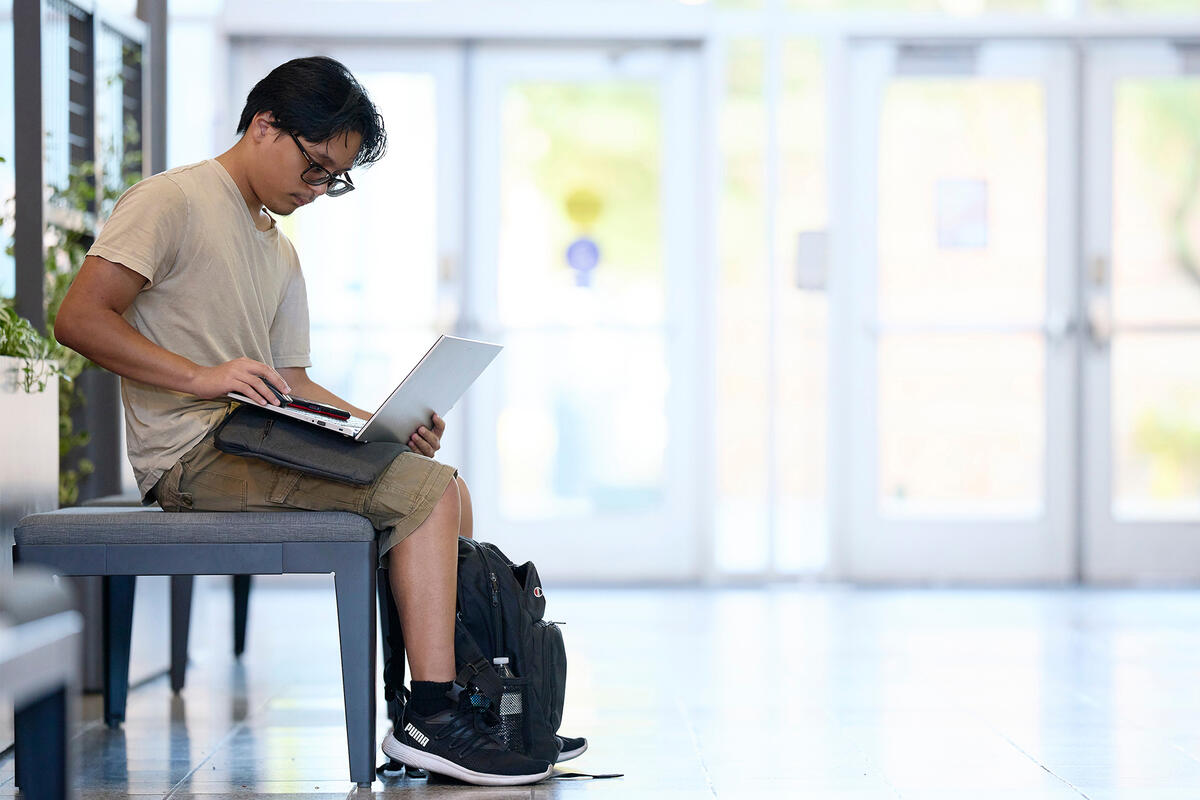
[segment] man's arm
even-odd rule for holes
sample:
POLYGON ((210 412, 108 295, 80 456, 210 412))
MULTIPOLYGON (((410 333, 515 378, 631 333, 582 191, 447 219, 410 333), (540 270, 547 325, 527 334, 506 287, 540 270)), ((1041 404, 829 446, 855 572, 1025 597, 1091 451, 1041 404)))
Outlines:
MULTIPOLYGON (((306 368, 298 367, 283 367, 278 371, 293 388, 292 393, 299 398, 337 407, 351 412, 355 416, 366 421, 372 414, 345 401, 314 381, 308 376, 306 368)), ((431 458, 440 448, 440 440, 445 428, 445 421, 435 413, 431 420, 431 427, 422 426, 412 433, 407 443, 410 449, 431 458)))
POLYGON ((145 277, 121 265, 96 256, 88 256, 71 286, 56 317, 54 334, 58 342, 80 353, 103 367, 130 379, 208 399, 223 397, 227 392, 236 391, 256 401, 278 405, 278 401, 262 382, 269 381, 285 392, 290 392, 287 381, 271 367, 248 358, 241 358, 211 367, 201 366, 152 342, 134 329, 123 316, 146 282, 145 277))

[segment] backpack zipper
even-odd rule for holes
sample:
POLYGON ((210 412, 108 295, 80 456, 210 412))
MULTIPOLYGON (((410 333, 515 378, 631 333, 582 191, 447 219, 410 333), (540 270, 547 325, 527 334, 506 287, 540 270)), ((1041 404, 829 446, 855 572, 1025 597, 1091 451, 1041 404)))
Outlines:
POLYGON ((502 615, 500 608, 500 604, 498 580, 495 571, 489 571, 489 577, 491 585, 491 598, 493 610, 493 623, 497 638, 495 651, 497 655, 507 655, 507 653, 500 652, 504 646, 505 641, 504 637, 502 615))
POLYGON ((472 541, 475 553, 479 558, 488 576, 491 592, 491 603, 493 611, 493 656, 510 655, 503 651, 505 641, 502 615, 500 607, 500 594, 498 578, 495 571, 491 567, 484 549, 480 544, 472 541))

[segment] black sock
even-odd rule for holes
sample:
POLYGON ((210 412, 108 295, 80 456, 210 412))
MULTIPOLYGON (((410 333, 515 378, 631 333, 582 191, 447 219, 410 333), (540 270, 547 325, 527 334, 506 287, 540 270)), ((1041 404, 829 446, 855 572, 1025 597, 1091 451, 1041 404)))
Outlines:
POLYGON ((448 707, 449 701, 445 694, 451 689, 452 682, 437 682, 412 680, 411 685, 411 691, 412 695, 410 701, 413 710, 418 716, 426 717, 437 713, 448 707))

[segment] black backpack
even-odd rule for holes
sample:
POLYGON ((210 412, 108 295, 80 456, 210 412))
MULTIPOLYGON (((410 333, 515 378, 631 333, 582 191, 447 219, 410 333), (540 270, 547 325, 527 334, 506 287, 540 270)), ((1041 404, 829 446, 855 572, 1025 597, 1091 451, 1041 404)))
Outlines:
MULTIPOLYGON (((566 679, 566 656, 562 634, 557 623, 544 620, 546 600, 536 568, 530 561, 517 567, 494 545, 459 537, 457 611, 455 638, 457 685, 488 699, 501 722, 503 736, 512 748, 535 759, 557 762, 560 747, 556 736, 562 717, 566 679), (513 677, 501 677, 494 668, 493 659, 507 656, 513 677), (517 719, 520 728, 511 729, 517 719)), ((403 639, 389 598, 390 633, 385 633, 385 681, 390 714, 395 722, 405 692, 395 688, 403 685, 403 639)))

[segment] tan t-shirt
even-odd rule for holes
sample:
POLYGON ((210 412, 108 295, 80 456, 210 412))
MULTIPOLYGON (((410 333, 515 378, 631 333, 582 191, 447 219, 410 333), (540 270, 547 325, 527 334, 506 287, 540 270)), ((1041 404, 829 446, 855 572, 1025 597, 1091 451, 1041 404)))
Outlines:
MULTIPOLYGON (((202 366, 214 366, 242 356, 281 368, 310 366, 308 305, 305 284, 295 249, 277 227, 259 231, 235 183, 219 161, 209 160, 149 177, 123 194, 89 253, 132 269, 149 280, 124 316, 147 339, 202 366)), ((179 458, 204 438, 228 410, 228 402, 206 400, 122 378, 128 454, 140 489, 144 495, 179 458)))

